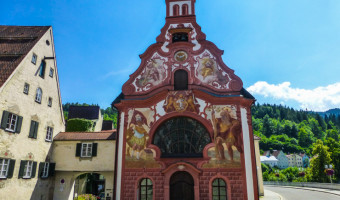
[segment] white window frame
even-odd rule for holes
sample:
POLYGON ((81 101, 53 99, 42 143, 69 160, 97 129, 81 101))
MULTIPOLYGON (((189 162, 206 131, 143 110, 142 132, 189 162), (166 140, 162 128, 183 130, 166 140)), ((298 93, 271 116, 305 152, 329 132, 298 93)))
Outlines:
POLYGON ((45 161, 44 165, 41 177, 43 178, 47 178, 49 174, 49 167, 50 163, 46 162, 45 161))
POLYGON ((53 98, 49 97, 48 102, 48 106, 51 107, 52 107, 52 99, 53 98))
POLYGON ((93 143, 82 143, 81 146, 82 144, 81 149, 81 157, 92 157, 92 153, 93 143))
POLYGON ((33 53, 31 62, 35 65, 36 65, 37 59, 37 55, 34 53, 33 53))
POLYGON ((12 114, 14 113, 9 113, 6 125, 6 129, 5 129, 6 131, 15 132, 18 121, 18 115, 12 114))
POLYGON ((28 94, 29 92, 29 84, 27 83, 24 84, 24 88, 23 92, 24 94, 28 94))
POLYGON ((8 172, 9 171, 10 159, 0 158, 0 178, 7 178, 8 172))
POLYGON ((24 180, 26 178, 31 178, 32 174, 33 165, 33 161, 27 161, 24 167, 24 172, 23 176, 24 180))
POLYGON ((52 141, 53 133, 53 127, 49 127, 48 125, 47 129, 45 141, 51 142, 52 141))
POLYGON ((35 101, 39 103, 41 103, 42 95, 42 90, 39 86, 36 91, 35 101))

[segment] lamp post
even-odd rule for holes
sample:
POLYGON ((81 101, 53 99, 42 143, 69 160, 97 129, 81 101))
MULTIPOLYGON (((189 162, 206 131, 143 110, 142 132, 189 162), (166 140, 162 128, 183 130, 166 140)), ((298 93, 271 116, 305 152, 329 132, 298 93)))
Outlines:
POLYGON ((332 184, 332 181, 331 176, 334 175, 334 170, 331 168, 334 166, 331 165, 327 166, 329 165, 325 165, 325 172, 327 176, 329 176, 330 181, 332 184))

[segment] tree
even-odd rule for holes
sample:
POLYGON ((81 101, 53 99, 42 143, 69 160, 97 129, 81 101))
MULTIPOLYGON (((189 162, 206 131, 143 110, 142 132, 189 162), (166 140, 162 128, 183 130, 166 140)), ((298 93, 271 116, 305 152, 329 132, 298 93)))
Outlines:
POLYGON ((305 147, 306 147, 310 146, 313 142, 314 138, 313 137, 313 133, 308 129, 310 128, 308 128, 304 126, 305 127, 300 128, 300 130, 298 134, 298 138, 300 146, 305 147))
POLYGON ((312 153, 314 157, 312 158, 310 162, 311 168, 312 177, 313 181, 322 182, 327 182, 327 177, 325 171, 325 165, 327 165, 332 164, 332 160, 330 156, 331 156, 329 152, 328 151, 329 148, 323 144, 323 142, 319 139, 313 145, 314 147, 312 153))

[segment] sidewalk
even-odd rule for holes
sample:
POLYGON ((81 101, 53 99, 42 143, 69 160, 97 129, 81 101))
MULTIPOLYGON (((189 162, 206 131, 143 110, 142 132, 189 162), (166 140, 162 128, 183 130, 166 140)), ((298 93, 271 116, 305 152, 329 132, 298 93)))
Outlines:
POLYGON ((273 192, 269 190, 264 189, 264 196, 259 198, 261 199, 259 200, 283 200, 282 196, 277 193, 273 192))
POLYGON ((327 193, 340 196, 340 191, 338 190, 325 189, 319 188, 303 187, 286 186, 279 186, 282 187, 290 188, 299 189, 306 190, 315 191, 327 193))

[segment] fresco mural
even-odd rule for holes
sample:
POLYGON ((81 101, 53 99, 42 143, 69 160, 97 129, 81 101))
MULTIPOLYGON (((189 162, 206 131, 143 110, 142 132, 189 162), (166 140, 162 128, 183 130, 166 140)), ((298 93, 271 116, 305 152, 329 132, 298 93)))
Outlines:
POLYGON ((165 112, 169 113, 174 111, 181 112, 187 111, 199 113, 199 105, 192 92, 193 91, 170 91, 167 97, 163 107, 165 111, 165 112))
POLYGON ((155 151, 146 147, 146 145, 150 137, 149 136, 150 127, 153 123, 153 116, 155 113, 150 109, 131 109, 129 112, 129 121, 128 126, 126 130, 126 157, 125 155, 126 163, 126 168, 159 168, 160 166, 154 159, 155 155, 155 151))
POLYGON ((198 56, 196 59, 197 63, 195 64, 196 70, 195 74, 198 79, 203 83, 207 84, 216 88, 217 89, 228 89, 229 87, 230 78, 227 73, 222 70, 218 65, 216 61, 212 55, 207 52, 205 52, 202 56, 198 56))
POLYGON ((147 62, 146 66, 142 72, 136 79, 134 83, 136 87, 137 91, 146 91, 153 87, 158 85, 166 79, 167 73, 164 63, 165 59, 159 56, 155 55, 154 57, 147 62))
POLYGON ((240 153, 244 152, 243 151, 242 146, 242 129, 241 124, 236 115, 236 108, 232 106, 216 106, 210 105, 208 109, 206 109, 209 113, 211 117, 210 119, 212 123, 214 131, 214 147, 208 149, 208 156, 211 158, 209 162, 203 166, 204 168, 227 167, 241 167, 240 153))

